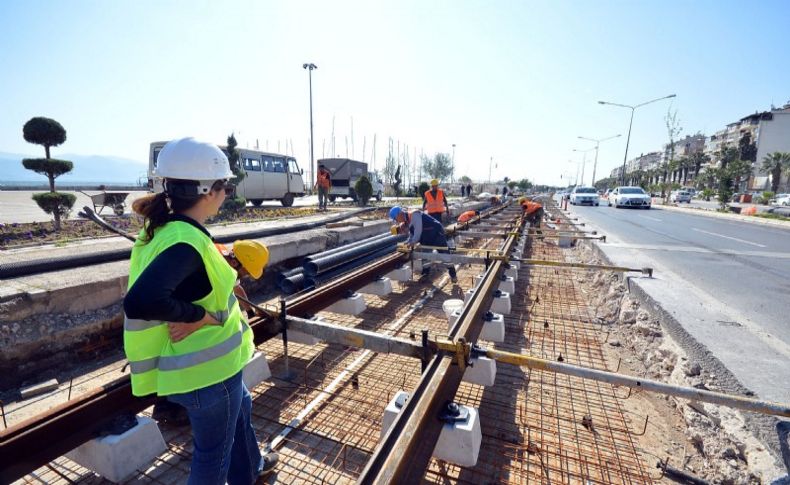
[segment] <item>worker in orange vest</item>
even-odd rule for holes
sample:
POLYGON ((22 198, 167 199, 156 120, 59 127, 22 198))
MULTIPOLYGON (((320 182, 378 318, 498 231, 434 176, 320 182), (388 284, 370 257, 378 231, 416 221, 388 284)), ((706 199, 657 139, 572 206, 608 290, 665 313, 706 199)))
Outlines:
POLYGON ((318 192, 319 206, 319 211, 321 210, 326 211, 327 203, 331 186, 331 175, 324 165, 320 163, 315 186, 318 192))
POLYGON ((436 178, 431 181, 431 189, 424 193, 423 211, 441 223, 445 212, 449 212, 449 207, 443 190, 438 188, 439 182, 436 178))
POLYGON ((467 222, 478 215, 479 215, 479 211, 471 210, 463 212, 459 217, 458 216, 457 222, 462 224, 467 222))
POLYGON ((533 227, 539 228, 544 214, 544 210, 541 204, 532 201, 526 197, 521 197, 519 201, 526 219, 530 224, 533 227))

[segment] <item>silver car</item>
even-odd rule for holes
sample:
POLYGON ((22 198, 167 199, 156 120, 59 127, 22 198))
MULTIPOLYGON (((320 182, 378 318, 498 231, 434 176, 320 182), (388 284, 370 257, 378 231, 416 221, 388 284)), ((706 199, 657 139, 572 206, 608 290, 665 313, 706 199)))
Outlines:
POLYGON ((570 195, 570 203, 573 205, 582 205, 586 204, 598 206, 600 202, 598 194, 595 188, 591 187, 575 187, 570 195))
POLYGON ((690 192, 682 190, 676 190, 671 193, 670 197, 670 201, 676 203, 680 203, 684 202, 689 203, 691 202, 692 196, 690 192))

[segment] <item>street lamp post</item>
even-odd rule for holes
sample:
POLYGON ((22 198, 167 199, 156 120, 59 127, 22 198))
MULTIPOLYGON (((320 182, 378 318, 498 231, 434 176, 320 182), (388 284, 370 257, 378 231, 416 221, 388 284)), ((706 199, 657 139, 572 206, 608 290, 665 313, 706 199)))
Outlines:
POLYGON ((583 140, 592 141, 596 143, 595 148, 595 158, 593 171, 592 182, 591 186, 594 186, 597 167, 597 162, 599 150, 599 146, 601 142, 613 139, 621 136, 621 133, 616 135, 602 139, 595 139, 578 136, 578 138, 583 140))
POLYGON ((314 156, 314 147, 313 124, 313 113, 312 90, 312 81, 311 76, 313 70, 317 69, 316 65, 312 63, 303 63, 303 69, 308 69, 309 87, 309 101, 310 123, 310 152, 311 174, 311 192, 312 194, 312 189, 315 185, 316 170, 314 156))
POLYGON ((603 101, 598 101, 599 104, 616 106, 631 109, 631 113, 627 138, 622 171, 622 184, 625 185, 626 164, 632 126, 635 109, 664 99, 674 98, 677 94, 673 94, 658 98, 639 104, 633 106, 603 101))
POLYGON ((454 161, 456 144, 452 144, 452 157, 451 161, 452 165, 451 180, 451 182, 454 182, 454 176, 455 166, 454 161))
POLYGON ((584 174, 586 163, 586 153, 596 148, 593 148, 595 147, 588 149, 585 150, 573 149, 574 152, 579 152, 583 153, 583 159, 581 167, 581 186, 584 186, 584 174))

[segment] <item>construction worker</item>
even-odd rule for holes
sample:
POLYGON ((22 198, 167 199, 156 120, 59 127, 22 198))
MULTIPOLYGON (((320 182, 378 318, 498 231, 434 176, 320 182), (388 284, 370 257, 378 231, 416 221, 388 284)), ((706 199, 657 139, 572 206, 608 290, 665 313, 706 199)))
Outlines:
POLYGON ((441 223, 445 212, 449 212, 449 206, 443 190, 438 188, 439 183, 438 179, 433 179, 431 182, 431 189, 424 193, 422 210, 441 223))
MULTIPOLYGON (((263 274, 264 269, 268 262, 269 256, 268 248, 260 242, 253 240, 238 240, 233 243, 232 249, 228 249, 225 245, 216 243, 217 248, 229 264, 237 271, 238 277, 234 290, 234 294, 247 300, 247 295, 240 283, 240 279, 245 276, 249 276, 255 279, 259 279, 263 274)), ((250 317, 254 315, 254 309, 244 301, 238 301, 241 307, 250 317)))
MULTIPOLYGON (((409 237, 405 243, 412 249, 418 243, 425 246, 449 247, 444 228, 440 222, 420 210, 414 210, 410 212, 404 208, 396 206, 390 209, 389 214, 389 218, 395 222, 399 233, 404 234, 408 233, 409 237)), ((452 282, 457 283, 457 276, 455 268, 452 264, 448 264, 448 271, 452 282)), ((430 266, 425 265, 423 267, 421 280, 425 280, 429 277, 430 271, 430 266)))
POLYGON ((155 176, 163 179, 164 191, 134 201, 133 210, 144 217, 144 225, 132 250, 127 294, 124 300, 124 347, 131 374, 132 393, 136 396, 156 394, 185 407, 192 427, 194 448, 188 484, 251 484, 260 476, 271 473, 279 458, 274 452, 262 457, 251 421, 251 397, 242 380, 242 370, 254 352, 252 332, 244 319, 233 290, 238 274, 221 255, 204 225, 207 218, 217 213, 225 198, 229 179, 233 177, 226 157, 216 145, 185 138, 168 142, 160 153, 155 176))
POLYGON ((317 174, 316 183, 314 188, 316 188, 318 193, 318 201, 319 205, 318 209, 321 210, 326 211, 329 194, 331 187, 331 175, 330 173, 323 164, 319 164, 319 168, 317 174))
POLYGON ((541 204, 532 201, 526 197, 521 197, 519 201, 526 219, 532 227, 539 228, 544 214, 544 210, 541 204))
POLYGON ((473 210, 468 210, 470 211, 466 211, 459 216, 457 220, 458 223, 465 223, 472 219, 473 218, 479 215, 479 211, 473 210))

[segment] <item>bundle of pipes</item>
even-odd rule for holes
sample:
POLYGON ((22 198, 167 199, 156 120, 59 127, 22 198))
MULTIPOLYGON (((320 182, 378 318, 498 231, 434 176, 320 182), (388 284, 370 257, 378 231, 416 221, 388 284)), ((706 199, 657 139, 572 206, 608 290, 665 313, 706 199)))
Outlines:
POLYGON ((314 287, 338 275, 356 268, 377 258, 393 251, 398 243, 404 241, 406 236, 392 236, 388 232, 306 257, 302 267, 279 273, 277 277, 277 284, 283 293, 292 294, 306 288, 314 287))

